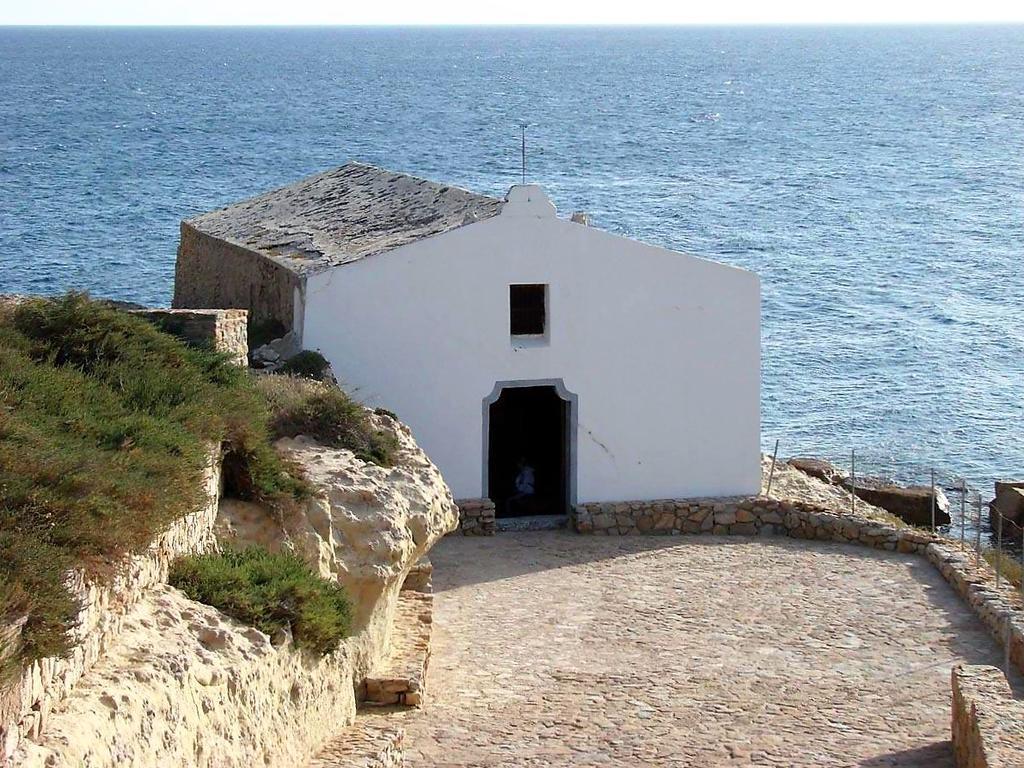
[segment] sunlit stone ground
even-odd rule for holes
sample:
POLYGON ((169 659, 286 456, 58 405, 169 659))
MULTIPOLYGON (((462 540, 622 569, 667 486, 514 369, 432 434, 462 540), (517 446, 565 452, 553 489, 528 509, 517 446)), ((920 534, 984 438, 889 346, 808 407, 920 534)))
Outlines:
POLYGON ((950 666, 958 662, 1001 664, 1002 654, 971 613, 925 559, 843 545, 778 538, 654 537, 587 537, 561 532, 503 533, 493 538, 448 537, 432 552, 436 597, 434 641, 426 709, 406 717, 408 761, 410 766, 895 766, 952 767, 949 739, 950 666))

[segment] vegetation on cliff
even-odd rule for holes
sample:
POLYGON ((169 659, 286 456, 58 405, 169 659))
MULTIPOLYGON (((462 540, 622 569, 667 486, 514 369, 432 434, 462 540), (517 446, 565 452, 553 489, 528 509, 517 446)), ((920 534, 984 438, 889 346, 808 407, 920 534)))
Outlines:
POLYGON ((304 378, 281 376, 261 376, 256 384, 265 398, 271 411, 270 428, 276 438, 302 435, 310 436, 326 446, 349 449, 361 460, 383 466, 392 466, 399 443, 392 433, 374 428, 369 412, 337 387, 304 378))
POLYGON ((310 350, 303 350, 288 359, 280 369, 281 374, 322 381, 330 370, 330 363, 318 352, 310 350))
POLYGON ((270 444, 270 410, 249 375, 218 354, 188 347, 137 317, 75 294, 58 299, 36 299, 0 309, 0 606, 8 616, 27 616, 18 653, 23 661, 66 652, 66 632, 77 609, 64 584, 65 574, 76 566, 101 576, 120 555, 145 548, 159 531, 202 501, 201 477, 211 443, 223 442, 241 496, 276 503, 307 494, 307 486, 278 456, 270 444))
POLYGON ((183 591, 191 599, 213 606, 230 616, 255 627, 273 637, 278 630, 290 630, 296 646, 321 654, 332 652, 350 632, 352 610, 346 591, 337 582, 321 578, 299 557, 289 552, 272 553, 259 546, 245 549, 181 558, 174 563, 169 583, 183 591))

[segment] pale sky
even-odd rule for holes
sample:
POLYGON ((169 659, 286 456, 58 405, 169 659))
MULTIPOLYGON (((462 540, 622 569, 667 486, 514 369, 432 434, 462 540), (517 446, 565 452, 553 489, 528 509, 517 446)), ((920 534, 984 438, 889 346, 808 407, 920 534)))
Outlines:
POLYGON ((0 0, 0 24, 207 24, 218 25, 507 24, 829 24, 1001 22, 1024 22, 1024 0, 811 0, 703 0, 699 2, 660 0, 367 0, 102 0, 0 0))

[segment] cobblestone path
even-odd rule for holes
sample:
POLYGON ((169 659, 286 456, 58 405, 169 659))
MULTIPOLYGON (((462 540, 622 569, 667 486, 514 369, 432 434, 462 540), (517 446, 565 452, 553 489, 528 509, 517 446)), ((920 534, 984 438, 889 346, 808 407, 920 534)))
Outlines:
POLYGON ((1001 664, 1001 653, 966 607, 924 559, 849 546, 778 538, 654 537, 586 537, 563 532, 503 533, 493 538, 448 537, 434 550, 435 628, 426 709, 406 717, 409 766, 908 766, 938 768, 953 766, 949 741, 950 666, 959 661, 1001 664))

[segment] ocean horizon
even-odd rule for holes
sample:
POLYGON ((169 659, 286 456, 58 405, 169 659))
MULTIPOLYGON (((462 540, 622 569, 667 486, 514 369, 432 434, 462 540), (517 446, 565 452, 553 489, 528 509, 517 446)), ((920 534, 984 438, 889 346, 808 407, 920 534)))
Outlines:
POLYGON ((1024 25, 638 27, 570 26, 472 27, 0 27, 0 292, 52 294, 70 290, 150 305, 169 304, 179 221, 354 159, 500 196, 520 178, 520 124, 528 123, 528 180, 543 185, 563 215, 582 209, 602 229, 756 271, 763 281, 762 448, 848 461, 853 449, 863 470, 924 483, 934 467, 944 485, 962 476, 990 497, 993 480, 1024 475, 1024 306, 1016 287, 1024 242, 1024 25))

